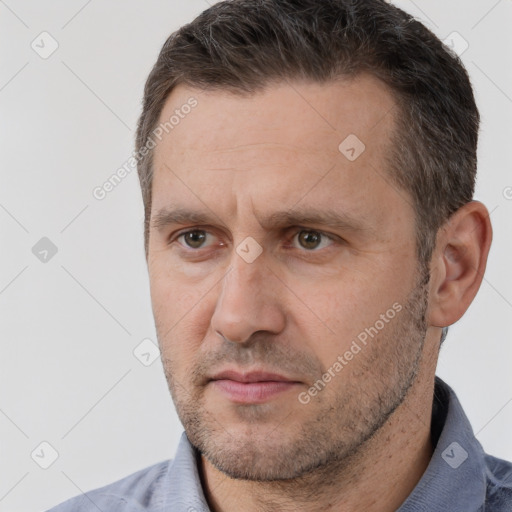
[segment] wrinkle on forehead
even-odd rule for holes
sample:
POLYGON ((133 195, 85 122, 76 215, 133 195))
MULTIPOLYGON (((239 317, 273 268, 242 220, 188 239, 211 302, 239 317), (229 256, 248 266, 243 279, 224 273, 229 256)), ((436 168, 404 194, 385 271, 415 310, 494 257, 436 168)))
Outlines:
MULTIPOLYGON (((323 153, 324 151, 312 149, 303 146, 291 144, 271 142, 254 142, 233 146, 220 147, 216 149, 209 151, 213 153, 222 152, 232 152, 256 149, 277 150, 287 151, 287 150, 304 152, 313 153, 323 153)), ((194 150, 193 147, 189 149, 194 150)))
MULTIPOLYGON (((273 172, 278 172, 292 168, 297 170, 299 163, 301 168, 315 176, 324 176, 341 156, 338 150, 339 137, 333 137, 331 147, 321 147, 317 144, 297 144, 276 142, 258 141, 256 135, 254 142, 245 142, 241 144, 230 146, 197 148, 196 146, 182 145, 179 152, 174 152, 175 161, 179 163, 176 170, 180 174, 189 174, 201 171, 261 172, 266 169, 273 172)), ((173 152, 170 147, 167 156, 171 157, 173 152)))

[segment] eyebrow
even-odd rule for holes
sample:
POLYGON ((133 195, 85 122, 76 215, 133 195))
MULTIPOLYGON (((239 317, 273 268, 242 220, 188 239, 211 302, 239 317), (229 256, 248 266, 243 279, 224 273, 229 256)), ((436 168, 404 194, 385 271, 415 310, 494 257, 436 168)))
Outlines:
MULTIPOLYGON (((346 212, 338 212, 331 209, 309 208, 298 208, 275 212, 258 219, 261 226, 266 230, 283 228, 296 225, 315 225, 343 231, 374 233, 374 229, 367 223, 346 212)), ((183 225, 194 224, 198 225, 219 224, 227 229, 226 224, 217 216, 213 212, 192 210, 187 208, 177 207, 171 209, 163 207, 153 216, 151 222, 153 229, 160 231, 170 225, 183 225)))

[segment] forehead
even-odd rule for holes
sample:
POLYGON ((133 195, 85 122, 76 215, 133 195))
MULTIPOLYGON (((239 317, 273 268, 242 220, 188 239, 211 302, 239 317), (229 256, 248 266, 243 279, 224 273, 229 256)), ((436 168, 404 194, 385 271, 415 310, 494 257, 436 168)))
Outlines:
POLYGON ((361 74, 355 77, 325 83, 303 82, 281 82, 269 85, 264 89, 252 94, 238 94, 223 90, 204 91, 180 85, 175 88, 168 98, 160 115, 160 125, 172 120, 168 135, 176 149, 219 151, 228 145, 233 150, 235 141, 241 145, 260 143, 292 144, 300 139, 302 150, 316 153, 337 152, 337 143, 350 134, 357 134, 369 146, 379 142, 379 137, 387 133, 392 126, 395 112, 395 103, 385 84, 370 74, 361 74), (192 109, 186 106, 193 99, 198 105, 192 109))
POLYGON ((397 108, 391 94, 379 80, 369 75, 361 75, 355 78, 322 84, 293 82, 270 85, 264 90, 250 95, 238 95, 224 90, 204 91, 179 85, 168 98, 160 116, 160 124, 168 128, 154 150, 153 210, 175 203, 179 208, 192 203, 204 210, 205 206, 224 213, 237 210, 237 202, 251 201, 255 210, 263 210, 265 205, 278 204, 286 209, 300 201, 319 204, 323 202, 352 205, 352 213, 363 213, 365 205, 375 209, 375 202, 391 192, 386 175, 390 140, 397 108), (218 204, 221 194, 226 204, 218 204))

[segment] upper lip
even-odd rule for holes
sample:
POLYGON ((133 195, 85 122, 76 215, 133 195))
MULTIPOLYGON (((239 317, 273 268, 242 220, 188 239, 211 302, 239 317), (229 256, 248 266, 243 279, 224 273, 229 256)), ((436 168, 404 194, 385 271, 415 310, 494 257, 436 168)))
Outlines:
POLYGON ((292 379, 276 373, 261 371, 256 371, 242 372, 235 370, 225 370, 213 375, 209 380, 231 380, 244 383, 267 382, 273 381, 290 382, 297 382, 292 379))

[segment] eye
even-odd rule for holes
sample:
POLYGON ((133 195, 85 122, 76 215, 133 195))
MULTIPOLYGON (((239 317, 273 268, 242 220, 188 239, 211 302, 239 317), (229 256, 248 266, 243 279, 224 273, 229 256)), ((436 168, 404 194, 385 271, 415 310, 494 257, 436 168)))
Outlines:
POLYGON ((176 237, 176 240, 180 241, 181 244, 192 249, 198 249, 204 246, 205 242, 212 239, 213 235, 204 230, 199 230, 198 229, 185 232, 176 237), (182 241, 181 243, 180 238, 182 241))
MULTIPOLYGON (((292 244, 297 248, 312 252, 316 252, 329 246, 335 241, 332 237, 322 232, 308 229, 303 229, 294 234, 292 244)), ((173 239, 179 242, 185 248, 197 250, 213 245, 216 237, 208 231, 201 229, 195 229, 180 233, 173 239)), ((225 245, 221 243, 218 245, 225 245)))
POLYGON ((333 241, 333 239, 327 235, 321 232, 313 230, 300 230, 294 237, 302 248, 311 251, 322 249, 330 245, 333 241))

